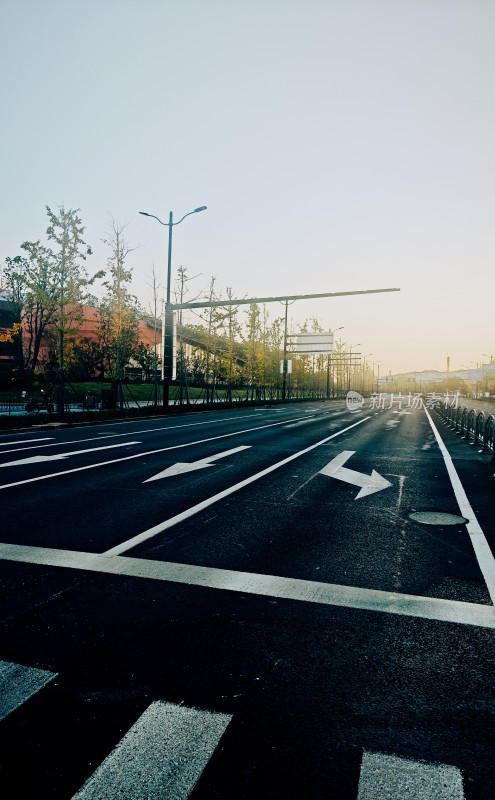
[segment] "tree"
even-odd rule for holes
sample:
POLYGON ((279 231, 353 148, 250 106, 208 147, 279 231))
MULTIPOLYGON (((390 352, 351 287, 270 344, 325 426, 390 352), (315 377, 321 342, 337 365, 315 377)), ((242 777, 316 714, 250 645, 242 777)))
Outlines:
POLYGON ((5 277, 14 302, 18 308, 18 317, 24 328, 23 347, 21 354, 20 368, 25 370, 27 379, 31 382, 41 358, 41 347, 46 328, 55 322, 59 311, 57 289, 52 279, 51 264, 51 252, 38 241, 34 242, 25 242, 21 247, 28 253, 28 257, 18 256, 6 259, 5 277))
POLYGON ((59 329, 58 352, 51 353, 52 360, 58 360, 59 375, 63 378, 65 335, 75 332, 79 307, 85 296, 85 289, 102 275, 101 271, 89 279, 82 263, 92 251, 83 238, 84 228, 77 210, 59 207, 57 214, 46 205, 49 225, 46 232, 48 241, 51 245, 42 244, 40 240, 24 242, 21 247, 27 255, 6 259, 5 277, 14 302, 18 308, 20 321, 24 328, 22 364, 31 381, 36 371, 49 356, 48 348, 42 346, 50 329, 59 329))
MULTIPOLYGON (((156 361, 154 352, 142 342, 139 343, 133 356, 134 359, 145 374, 146 380, 150 379, 151 375, 156 374, 156 361)), ((153 405, 159 404, 157 398, 153 405)))
POLYGON ((87 278, 80 262, 85 260, 92 252, 90 247, 83 240, 84 228, 76 210, 70 209, 66 212, 64 206, 59 207, 58 216, 47 206, 46 208, 49 220, 47 231, 48 240, 54 242, 57 247, 55 252, 51 250, 52 272, 56 282, 58 307, 59 349, 58 359, 59 363, 60 377, 57 406, 58 413, 63 414, 64 408, 64 347, 67 322, 69 327, 68 333, 74 334, 78 327, 70 329, 71 322, 80 321, 81 315, 80 304, 83 297, 83 289, 95 280, 87 278), (66 313, 66 304, 71 310, 72 314, 68 317, 66 313))
MULTIPOLYGON (((225 312, 223 322, 223 326, 227 340, 226 363, 226 376, 230 388, 232 386, 238 374, 239 347, 238 343, 241 337, 241 327, 238 318, 238 307, 230 305, 225 307, 225 312)), ((232 301, 233 297, 233 291, 231 287, 227 287, 226 291, 227 299, 232 301)))
MULTIPOLYGON (((207 307, 207 323, 208 321, 205 366, 205 378, 207 390, 207 402, 210 400, 210 391, 212 399, 215 391, 215 381, 221 366, 218 359, 219 343, 218 331, 223 323, 224 316, 219 308, 214 306, 207 307)), ((211 278, 208 301, 212 302, 217 299, 214 288, 215 286, 216 278, 211 278)))
MULTIPOLYGON (((155 408, 158 404, 158 374, 159 376, 157 351, 158 333, 159 325, 160 321, 158 317, 158 290, 160 286, 157 281, 155 266, 153 263, 152 278, 151 287, 153 291, 153 305, 151 318, 147 317, 147 321, 152 325, 153 329, 153 379, 153 401, 155 408)), ((148 367, 143 367, 146 372, 148 378, 148 367)), ((142 353, 143 358, 146 356, 142 353)), ((138 362, 140 357, 138 354, 138 362)))
POLYGON ((251 395, 253 398, 253 389, 260 384, 263 374, 263 357, 261 315, 259 304, 251 303, 247 312, 246 335, 246 361, 244 373, 249 385, 251 386, 251 395))
POLYGON ((5 343, 15 343, 14 336, 19 336, 22 330, 22 324, 17 322, 13 322, 12 327, 0 327, 0 342, 5 343))
MULTIPOLYGON (((177 347, 177 365, 176 372, 179 382, 179 400, 181 404, 184 394, 188 405, 189 403, 188 374, 189 365, 187 361, 183 337, 183 309, 179 309, 177 319, 177 332, 178 336, 177 347)), ((189 277, 187 267, 180 266, 177 271, 177 288, 175 292, 175 298, 178 303, 183 303, 185 296, 189 293, 188 283, 199 275, 189 277)), ((199 293, 193 300, 188 302, 193 302, 199 298, 199 293)))
POLYGON ((17 377, 19 364, 19 355, 21 339, 22 326, 18 319, 16 306, 9 298, 8 293, 0 289, 0 384, 2 387, 6 384, 10 386, 12 381, 17 377))
POLYGON ((124 240, 123 233, 125 227, 112 219, 112 229, 108 237, 102 241, 112 249, 107 262, 109 279, 103 283, 107 291, 100 307, 99 339, 105 357, 106 367, 110 374, 118 384, 120 394, 119 398, 122 406, 123 400, 121 382, 123 368, 137 351, 139 343, 138 330, 139 311, 137 300, 128 290, 128 286, 132 279, 132 268, 126 268, 126 258, 132 250, 124 240))
POLYGON ((90 380, 96 377, 101 377, 104 372, 103 362, 104 358, 103 351, 100 343, 89 338, 85 337, 80 340, 70 341, 66 349, 66 356, 65 360, 67 377, 71 380, 80 381, 90 380))
POLYGON ((268 362, 266 366, 266 375, 268 383, 273 386, 278 386, 280 379, 280 357, 283 352, 284 330, 284 317, 279 317, 272 321, 267 330, 266 337, 268 357, 268 362))

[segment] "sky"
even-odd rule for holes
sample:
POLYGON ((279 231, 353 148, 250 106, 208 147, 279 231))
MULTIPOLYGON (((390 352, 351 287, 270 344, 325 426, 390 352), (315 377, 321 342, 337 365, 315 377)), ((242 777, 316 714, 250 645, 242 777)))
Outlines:
MULTIPOLYGON (((90 273, 105 267, 112 220, 124 226, 135 293, 145 308, 153 307, 152 274, 155 269, 161 297, 165 293, 169 229, 137 212, 144 210, 167 222, 171 210, 175 220, 203 204, 208 210, 191 216, 173 229, 172 272, 184 266, 189 277, 187 301, 208 294, 212 277, 219 296, 229 287, 240 298, 400 288, 399 292, 298 301, 288 307, 292 329, 313 318, 367 358, 385 374, 424 369, 470 368, 495 358, 494 300, 495 296, 495 2, 489 0, 11 0, 0 0, 0 57, 3 121, 0 131, 0 270, 6 257, 19 255, 22 241, 46 240, 46 206, 79 209, 93 254, 86 264, 90 273)), ((271 320, 284 315, 282 304, 267 304, 271 320)))

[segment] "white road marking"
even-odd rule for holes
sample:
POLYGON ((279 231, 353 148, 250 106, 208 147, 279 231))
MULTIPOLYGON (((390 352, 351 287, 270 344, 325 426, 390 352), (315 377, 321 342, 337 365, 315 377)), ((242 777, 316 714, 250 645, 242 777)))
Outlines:
MULTIPOLYGON (((44 441, 53 440, 55 437, 41 437, 43 438, 17 441, 9 442, 0 442, 0 446, 7 446, 29 443, 44 441)), ((20 448, 23 449, 32 449, 30 448, 20 448)), ((44 448, 49 445, 43 445, 44 448)), ((17 452, 15 451, 8 451, 11 452, 17 452)))
POLYGON ((365 752, 363 755, 357 800, 464 800, 463 782, 460 770, 451 765, 418 762, 380 753, 365 752))
POLYGON ((15 562, 33 564, 169 582, 219 590, 348 608, 364 611, 372 611, 491 629, 495 629, 495 610, 494 606, 411 595, 253 573, 123 556, 112 556, 76 551, 32 547, 5 543, 0 545, 0 559, 15 562))
POLYGON ((122 800, 126 798, 157 800, 168 798, 175 800, 184 800, 189 797, 232 717, 226 714, 210 712, 159 701, 151 704, 95 772, 71 800, 122 800))
POLYGON ((117 555, 122 553, 189 518, 202 511, 217 502, 247 486, 265 476, 305 454, 324 444, 369 419, 368 416, 357 422, 280 461, 261 471, 218 493, 177 515, 162 522, 105 552, 104 555, 117 555))
MULTIPOLYGON (((157 428, 150 429, 146 429, 139 431, 132 431, 124 433, 106 434, 99 434, 95 437, 89 437, 85 439, 62 441, 56 441, 49 444, 40 445, 40 447, 19 447, 8 452, 19 452, 25 450, 35 450, 48 447, 73 444, 82 444, 86 442, 99 441, 108 438, 120 438, 130 436, 142 435, 150 433, 165 432, 182 428, 202 426, 227 421, 249 418, 257 415, 253 414, 239 416, 222 420, 211 420, 181 425, 162 426, 157 428)), ((15 442, 3 443, 0 442, 0 445, 5 444, 23 444, 27 442, 33 442, 49 440, 55 437, 44 437, 43 439, 23 440, 15 442)), ((120 422, 115 424, 123 424, 120 422)))
POLYGON ((105 450, 129 446, 132 445, 142 444, 142 442, 136 441, 129 441, 124 443, 118 443, 101 447, 78 450, 65 453, 50 455, 39 455, 0 464, 0 468, 46 462, 47 461, 63 460, 72 456, 89 453, 99 452, 105 450))
POLYGON ((10 713, 20 706, 55 678, 58 674, 49 671, 8 662, 0 661, 0 720, 4 719, 10 713))
POLYGON ((153 455, 167 451, 189 447, 213 441, 258 431, 268 428, 275 427, 288 424, 284 421, 282 421, 233 432, 195 441, 142 452, 121 458, 87 465, 58 472, 22 480, 3 485, 0 485, 0 490, 9 488, 34 482, 58 477, 64 475, 108 465, 120 463, 149 455, 153 455))
POLYGON ((367 475, 342 466, 356 451, 343 451, 328 463, 319 473, 338 479, 356 486, 362 487, 355 498, 356 500, 387 488, 393 485, 373 469, 371 475, 367 475))
POLYGON ((222 458, 250 448, 252 446, 240 446, 235 448, 204 458, 194 462, 178 462, 143 482, 146 483, 160 479, 190 472, 210 467, 214 461, 222 458))
MULTIPOLYGON (((237 415, 235 417, 218 419, 210 419, 197 422, 186 423, 177 425, 171 424, 166 424, 156 428, 137 431, 132 431, 128 433, 110 434, 103 433, 98 435, 102 438, 132 435, 131 436, 143 434, 144 433, 165 432, 183 428, 203 426, 208 425, 222 423, 226 421, 235 421, 239 419, 245 419, 257 416, 254 412, 249 414, 237 415)), ((112 425, 122 425, 122 422, 117 422, 115 423, 106 423, 104 427, 111 427, 112 425)), ((169 418, 165 418, 165 422, 169 422, 169 418)), ((203 411, 198 414, 202 415, 203 411)))
POLYGON ((314 414, 312 417, 308 417, 304 419, 297 422, 291 423, 289 422, 286 427, 289 429, 302 426, 302 425, 314 422, 314 421, 318 421, 318 419, 314 414))
POLYGON ((465 492, 450 455, 425 405, 424 410, 429 421, 443 457, 460 511, 461 515, 468 519, 466 527, 471 539, 474 551, 490 595, 491 600, 495 605, 495 559, 465 492))

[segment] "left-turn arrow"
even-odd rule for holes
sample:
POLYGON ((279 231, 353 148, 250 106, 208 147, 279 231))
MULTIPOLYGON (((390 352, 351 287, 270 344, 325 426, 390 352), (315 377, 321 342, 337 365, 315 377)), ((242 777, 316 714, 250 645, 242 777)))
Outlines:
POLYGON ((160 479, 209 467, 212 462, 227 456, 250 448, 250 446, 241 446, 201 459, 195 462, 178 462, 143 482, 148 482, 160 479))
POLYGON ((80 450, 65 453, 49 455, 38 455, 0 464, 0 468, 7 467, 25 465, 66 459, 66 458, 87 453, 97 452, 118 447, 125 447, 131 445, 141 444, 141 442, 135 441, 130 441, 128 442, 104 446, 100 447, 80 450))

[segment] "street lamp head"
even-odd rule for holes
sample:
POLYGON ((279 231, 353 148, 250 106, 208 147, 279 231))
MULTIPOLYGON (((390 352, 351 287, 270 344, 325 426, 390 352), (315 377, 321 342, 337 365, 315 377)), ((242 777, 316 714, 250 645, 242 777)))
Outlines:
POLYGON ((139 211, 139 214, 146 216, 152 216, 147 212, 139 211))
POLYGON ((202 207, 195 208, 193 213, 197 213, 203 211, 207 209, 207 206, 200 206, 202 207))

